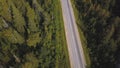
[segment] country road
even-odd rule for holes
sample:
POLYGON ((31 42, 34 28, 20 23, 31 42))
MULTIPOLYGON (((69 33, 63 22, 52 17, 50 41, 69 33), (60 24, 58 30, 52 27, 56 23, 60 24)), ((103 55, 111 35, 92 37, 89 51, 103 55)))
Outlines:
POLYGON ((86 63, 85 60, 83 50, 80 39, 79 34, 75 20, 75 18, 74 14, 70 0, 61 0, 62 11, 63 15, 64 24, 66 36, 67 44, 68 46, 69 56, 71 67, 72 68, 85 68, 86 63))

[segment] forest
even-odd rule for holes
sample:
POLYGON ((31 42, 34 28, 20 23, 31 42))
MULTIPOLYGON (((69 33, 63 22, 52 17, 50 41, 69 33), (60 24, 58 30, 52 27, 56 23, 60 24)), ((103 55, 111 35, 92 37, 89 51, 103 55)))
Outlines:
POLYGON ((120 62, 120 5, 120 0, 71 0, 76 9, 78 13, 76 14, 78 15, 77 18, 79 19, 76 19, 78 27, 82 30, 86 40, 87 50, 88 48, 90 59, 91 65, 86 67, 89 68, 119 68, 120 62))
POLYGON ((0 68, 70 68, 69 62, 69 58, 68 56, 66 42, 64 33, 64 29, 62 17, 60 4, 59 0, 0 0, 0 68))

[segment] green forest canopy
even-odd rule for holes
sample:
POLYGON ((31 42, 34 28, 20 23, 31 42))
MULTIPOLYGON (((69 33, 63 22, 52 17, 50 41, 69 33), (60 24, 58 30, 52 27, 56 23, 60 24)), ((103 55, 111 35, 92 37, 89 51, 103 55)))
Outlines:
POLYGON ((77 7, 78 15, 77 23, 80 28, 84 33, 86 40, 87 44, 87 48, 88 48, 91 61, 91 65, 87 68, 116 68, 117 65, 120 64, 120 5, 119 7, 120 1, 118 0, 72 0, 72 2, 74 2, 76 9, 77 7), (79 20, 81 21, 78 21, 79 20))
POLYGON ((17 68, 62 68, 69 68, 69 64, 68 60, 66 44, 65 40, 63 24, 61 16, 61 12, 59 8, 60 8, 60 4, 59 0, 54 0, 56 1, 50 0, 0 0, 0 66, 2 66, 6 68, 10 67, 17 68), (56 5, 57 3, 57 7, 56 5))

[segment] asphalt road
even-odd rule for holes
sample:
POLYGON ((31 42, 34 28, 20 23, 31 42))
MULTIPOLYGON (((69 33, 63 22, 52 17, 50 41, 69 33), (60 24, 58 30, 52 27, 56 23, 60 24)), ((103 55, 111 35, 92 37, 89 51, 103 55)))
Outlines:
POLYGON ((61 2, 63 17, 64 23, 66 36, 68 48, 69 53, 69 57, 71 66, 71 68, 85 68, 86 63, 85 60, 83 52, 83 49, 81 43, 79 34, 75 20, 75 18, 74 14, 70 0, 61 0, 61 2))

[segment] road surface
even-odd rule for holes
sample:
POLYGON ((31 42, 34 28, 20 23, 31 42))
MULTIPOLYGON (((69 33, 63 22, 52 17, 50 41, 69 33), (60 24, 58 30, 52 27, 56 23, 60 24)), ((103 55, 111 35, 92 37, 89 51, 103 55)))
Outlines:
POLYGON ((86 62, 85 62, 83 50, 80 39, 79 34, 76 23, 75 22, 75 18, 72 7, 70 0, 61 0, 61 2, 63 17, 64 23, 66 36, 68 48, 69 53, 69 57, 71 66, 71 68, 85 68, 86 62))

